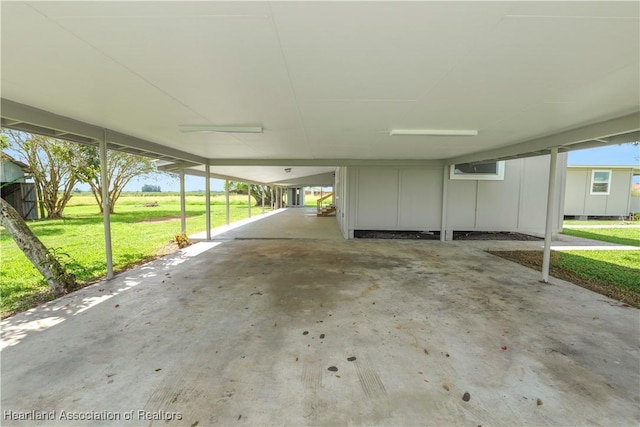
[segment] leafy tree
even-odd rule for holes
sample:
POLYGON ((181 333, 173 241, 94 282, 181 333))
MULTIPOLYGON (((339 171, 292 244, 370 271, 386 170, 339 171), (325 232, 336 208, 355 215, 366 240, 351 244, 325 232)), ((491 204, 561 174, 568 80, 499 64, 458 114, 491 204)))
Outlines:
MULTIPOLYGON (((115 206, 125 186, 135 177, 146 176, 158 173, 154 161, 149 158, 135 155, 118 151, 107 150, 107 184, 110 213, 114 213, 115 206)), ((81 180, 89 185, 92 193, 98 204, 101 212, 103 214, 102 193, 102 187, 99 156, 95 147, 88 147, 81 162, 84 166, 82 169, 81 180)))
POLYGON ((144 186, 143 184, 141 191, 144 192, 161 192, 161 188, 159 185, 155 185, 145 184, 144 186))
POLYGON ((40 208, 46 210, 46 218, 61 218, 65 207, 71 197, 74 186, 78 183, 83 165, 76 160, 84 157, 88 148, 75 143, 60 140, 50 137, 3 129, 2 133, 4 141, 8 142, 9 147, 15 151, 17 159, 28 165, 30 174, 34 181, 40 208))
POLYGON ((256 201, 256 206, 262 205, 263 193, 264 195, 264 202, 265 206, 270 206, 272 202, 272 196, 271 187, 266 185, 249 184, 241 182, 235 181, 228 181, 228 188, 229 192, 244 195, 248 194, 248 189, 251 188, 251 195, 256 201))

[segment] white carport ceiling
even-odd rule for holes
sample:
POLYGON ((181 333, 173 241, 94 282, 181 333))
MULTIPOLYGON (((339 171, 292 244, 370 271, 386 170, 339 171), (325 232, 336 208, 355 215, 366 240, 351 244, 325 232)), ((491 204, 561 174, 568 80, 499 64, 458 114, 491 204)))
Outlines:
MULTIPOLYGON (((317 159, 325 171, 309 170, 308 175, 327 173, 327 160, 417 160, 480 158, 486 151, 499 158, 502 148, 517 146, 508 155, 529 154, 525 142, 586 126, 591 133, 580 140, 637 131, 640 96, 640 2, 181 2, 2 2, 2 98, 151 142, 187 154, 235 165, 245 162, 252 168, 229 170, 213 165, 212 172, 264 182, 277 182, 289 178, 281 171, 282 160, 269 170, 269 160, 317 159), (263 134, 180 134, 178 124, 237 124, 262 123, 263 134), (391 128, 478 129, 477 137, 390 137, 391 128), (621 127, 601 132, 593 124, 630 115, 621 127)), ((23 119, 3 114, 4 125, 23 119)), ((556 146, 580 141, 559 141, 556 146)))

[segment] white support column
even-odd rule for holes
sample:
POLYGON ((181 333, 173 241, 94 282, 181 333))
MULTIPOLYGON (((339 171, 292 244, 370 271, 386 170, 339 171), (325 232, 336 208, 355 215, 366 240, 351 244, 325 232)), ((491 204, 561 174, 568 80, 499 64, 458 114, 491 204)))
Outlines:
POLYGON ((185 184, 185 174, 184 169, 180 169, 180 199, 181 221, 181 233, 186 234, 186 207, 185 184))
POLYGON ((271 209, 274 210, 276 209, 275 204, 276 198, 275 191, 274 187, 270 187, 271 199, 271 209))
POLYGON ((227 179, 225 182, 225 197, 226 217, 226 224, 229 225, 230 221, 230 212, 229 191, 229 182, 227 179))
POLYGON ((265 193, 263 185, 261 188, 262 204, 262 214, 266 213, 265 212, 265 193))
POLYGON ((113 269, 112 246, 111 236, 110 217, 109 195, 108 188, 107 154, 106 129, 104 132, 104 136, 99 145, 100 153, 101 182, 102 188, 102 202, 104 226, 106 262, 107 274, 107 280, 111 280, 114 276, 113 269))
POLYGON ((206 240, 211 240, 211 217, 210 194, 210 166, 208 162, 205 166, 205 208, 206 236, 206 240))
POLYGON ((546 219, 544 245, 542 273, 542 280, 545 284, 549 282, 550 258, 550 249, 552 234, 554 209, 556 178, 556 171, 558 148, 556 147, 551 148, 550 158, 549 181, 547 202, 546 219))
POLYGON ((441 220, 440 241, 446 241, 447 207, 448 195, 448 189, 449 173, 450 165, 444 165, 443 177, 442 194, 442 201, 441 220))
POLYGON ((251 197, 251 188, 249 183, 247 183, 248 193, 248 218, 251 218, 251 204, 252 206, 251 197))

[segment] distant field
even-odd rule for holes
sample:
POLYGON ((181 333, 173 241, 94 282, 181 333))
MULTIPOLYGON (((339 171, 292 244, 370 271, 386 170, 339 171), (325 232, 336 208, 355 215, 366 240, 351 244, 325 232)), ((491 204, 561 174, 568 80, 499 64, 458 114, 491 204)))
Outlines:
MULTIPOLYGON (((175 246, 171 242, 180 231, 180 209, 179 196, 160 193, 139 195, 123 195, 116 205, 115 213, 111 217, 111 223, 114 269, 118 271, 174 250, 175 246), (158 206, 148 208, 145 204, 157 202, 158 206)), ((57 220, 41 220, 29 222, 30 227, 49 249, 55 250, 80 282, 87 283, 98 279, 106 274, 103 219, 92 195, 74 195, 64 212, 64 218, 57 220)), ((46 284, 6 231, 0 227, 0 298, 0 310, 3 316, 15 311, 20 311, 51 298, 46 284)), ((205 231, 205 209, 204 196, 190 195, 186 199, 187 235, 205 231)), ((212 228, 226 223, 225 196, 220 195, 212 197, 211 218, 212 228)), ((232 222, 248 217, 247 196, 230 196, 230 217, 232 222)), ((252 216, 262 212, 261 206, 252 206, 252 216)))
MULTIPOLYGON (((116 203, 116 213, 120 206, 131 205, 142 205, 156 201, 161 201, 165 204, 179 204, 180 200, 179 193, 170 192, 156 193, 129 192, 123 193, 116 203)), ((81 206, 92 206, 98 210, 97 202, 91 193, 82 193, 78 194, 74 194, 66 207, 81 206)), ((200 205, 205 206, 205 198, 203 193, 190 192, 185 195, 187 205, 191 205, 195 206, 200 205)), ((230 205, 247 205, 247 195, 230 195, 230 205)), ((217 194, 211 196, 211 205, 225 205, 225 194, 217 194)), ((254 204, 256 199, 253 199, 254 204)))

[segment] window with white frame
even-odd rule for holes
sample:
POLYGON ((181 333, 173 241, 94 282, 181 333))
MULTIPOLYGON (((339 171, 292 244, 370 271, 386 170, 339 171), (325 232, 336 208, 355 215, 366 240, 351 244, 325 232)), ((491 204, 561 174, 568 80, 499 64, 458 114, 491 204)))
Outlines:
POLYGON ((610 195, 611 175, 611 170, 592 170, 591 177, 591 188, 590 195, 610 195))
POLYGON ((450 168, 450 179, 469 180, 504 180, 504 161, 496 161, 498 162, 474 163, 465 163, 452 165, 450 168))

